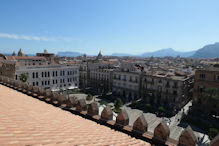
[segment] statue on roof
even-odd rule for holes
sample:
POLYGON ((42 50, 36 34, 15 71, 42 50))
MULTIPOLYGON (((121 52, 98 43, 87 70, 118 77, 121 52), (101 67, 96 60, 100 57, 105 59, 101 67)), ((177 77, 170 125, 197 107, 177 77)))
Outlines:
POLYGON ((18 53, 18 56, 24 56, 23 51, 22 53, 21 47, 18 53))

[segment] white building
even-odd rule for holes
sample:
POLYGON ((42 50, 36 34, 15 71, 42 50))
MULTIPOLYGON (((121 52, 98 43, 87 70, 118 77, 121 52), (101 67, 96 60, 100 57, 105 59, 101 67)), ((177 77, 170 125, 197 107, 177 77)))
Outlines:
POLYGON ((56 65, 55 65, 43 65, 39 66, 18 66, 16 67, 15 76, 16 80, 19 80, 19 78, 22 73, 26 73, 28 76, 27 82, 32 85, 35 86, 43 87, 55 91, 61 89, 65 90, 66 89, 70 89, 77 88, 79 85, 79 67, 77 66, 56 65))
POLYGON ((114 94, 121 97, 125 98, 126 101, 135 100, 139 98, 140 98, 139 92, 140 84, 140 74, 139 70, 137 70, 134 63, 125 62, 121 63, 121 64, 119 69, 114 71, 113 74, 113 89, 112 89, 114 94))

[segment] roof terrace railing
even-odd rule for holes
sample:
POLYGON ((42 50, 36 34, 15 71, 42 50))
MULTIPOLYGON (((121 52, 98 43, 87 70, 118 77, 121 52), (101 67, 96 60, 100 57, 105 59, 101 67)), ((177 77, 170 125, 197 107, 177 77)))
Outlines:
MULTIPOLYGON (((76 99, 76 97, 69 97, 65 94, 60 94, 53 92, 49 89, 45 90, 45 89, 27 84, 4 76, 0 76, 0 84, 7 86, 14 89, 41 100, 54 105, 59 106, 64 109, 69 110, 80 115, 84 117, 106 125, 110 127, 129 134, 133 136, 136 136, 141 139, 162 145, 177 146, 175 145, 182 146, 195 146, 197 142, 197 138, 189 125, 180 135, 179 140, 174 140, 170 138, 170 129, 166 123, 166 122, 162 121, 155 127, 152 135, 148 130, 148 123, 144 116, 140 115, 134 122, 133 126, 128 125, 129 123, 129 117, 126 110, 124 109, 118 114, 115 122, 113 119, 113 113, 110 107, 105 107, 99 116, 99 107, 98 103, 94 101, 91 104, 87 105, 85 99, 76 99)), ((218 146, 219 142, 219 134, 213 141, 212 139, 210 146, 218 146)))

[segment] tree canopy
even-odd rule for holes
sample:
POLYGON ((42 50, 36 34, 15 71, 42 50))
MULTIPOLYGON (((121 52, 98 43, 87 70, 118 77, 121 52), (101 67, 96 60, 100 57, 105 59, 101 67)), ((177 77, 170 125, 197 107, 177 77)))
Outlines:
POLYGON ((28 78, 28 75, 26 73, 22 73, 19 78, 22 82, 26 82, 28 78))

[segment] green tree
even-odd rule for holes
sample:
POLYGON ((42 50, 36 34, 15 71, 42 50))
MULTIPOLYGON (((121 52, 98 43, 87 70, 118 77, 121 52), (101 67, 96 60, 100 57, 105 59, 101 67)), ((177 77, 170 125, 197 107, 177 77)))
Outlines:
POLYGON ((145 105, 146 111, 150 111, 151 107, 151 105, 149 104, 147 104, 145 105))
POLYGON ((138 103, 135 101, 132 103, 132 107, 135 108, 136 108, 138 103))
POLYGON ((208 101, 219 102, 219 90, 215 88, 207 88, 203 93, 203 98, 208 101))
POLYGON ((86 98, 86 100, 91 101, 93 98, 94 97, 90 94, 88 94, 86 98))
POLYGON ((105 101, 102 101, 101 100, 100 105, 106 105, 109 104, 105 101))
POLYGON ((22 73, 19 78, 22 82, 26 82, 28 78, 28 75, 26 73, 22 73))
POLYGON ((210 128, 208 134, 208 135, 211 140, 219 134, 219 131, 215 128, 210 128))
POLYGON ((119 98, 118 98, 114 101, 114 105, 116 109, 120 109, 120 108, 123 104, 122 100, 119 98))
POLYGON ((158 110, 160 113, 164 113, 165 111, 164 107, 160 106, 158 109, 158 110))

